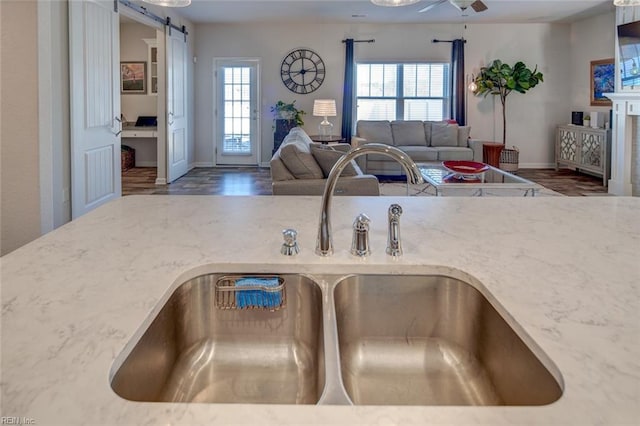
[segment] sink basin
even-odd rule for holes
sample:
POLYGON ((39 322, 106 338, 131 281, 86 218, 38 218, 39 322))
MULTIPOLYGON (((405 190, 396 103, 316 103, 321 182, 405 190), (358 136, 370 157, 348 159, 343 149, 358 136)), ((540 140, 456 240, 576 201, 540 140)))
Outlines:
POLYGON ((283 404, 317 404, 324 387, 323 303, 321 289, 310 279, 301 275, 279 275, 285 279, 286 305, 278 311, 260 310, 223 310, 215 306, 215 282, 223 275, 209 274, 189 280, 176 289, 147 328, 119 368, 114 372, 111 386, 117 394, 128 400, 154 402, 264 403, 283 404))
MULTIPOLYGON (((556 401, 562 394, 559 371, 553 375, 540 359, 523 340, 480 292, 471 285, 453 278, 436 276, 370 275, 348 276, 336 284, 334 295, 342 381, 349 397, 354 404, 381 405, 543 405, 556 401)), ((550 362, 538 347, 537 351, 549 366, 550 362)))

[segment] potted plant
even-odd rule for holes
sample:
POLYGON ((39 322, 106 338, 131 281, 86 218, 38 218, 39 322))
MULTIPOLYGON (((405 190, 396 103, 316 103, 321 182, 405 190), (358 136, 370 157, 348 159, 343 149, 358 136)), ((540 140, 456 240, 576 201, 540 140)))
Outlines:
POLYGON ((302 117, 306 112, 295 107, 295 100, 289 104, 279 100, 270 109, 273 115, 274 122, 273 126, 274 132, 274 147, 272 153, 275 153, 286 136, 293 127, 305 125, 302 117))
POLYGON ((274 115, 274 120, 295 120, 295 124, 299 126, 305 125, 302 117, 306 112, 295 107, 295 100, 291 103, 286 103, 280 100, 278 100, 275 105, 271 106, 270 110, 274 115))
POLYGON ((589 127, 590 125, 590 117, 591 116, 587 115, 583 118, 583 126, 585 127, 589 127))
MULTIPOLYGON (((523 94, 544 80, 541 72, 537 71, 537 65, 532 71, 521 61, 516 62, 513 66, 508 65, 497 59, 487 66, 480 69, 480 72, 474 80, 476 87, 474 94, 478 96, 482 95, 486 97, 489 94, 499 96, 502 105, 503 125, 503 131, 502 146, 506 145, 506 100, 509 94, 514 91, 523 94)), ((518 152, 515 146, 513 150, 507 150, 503 149, 501 156, 501 164, 504 160, 505 164, 512 164, 515 156, 515 170, 517 170, 518 156, 518 152)))

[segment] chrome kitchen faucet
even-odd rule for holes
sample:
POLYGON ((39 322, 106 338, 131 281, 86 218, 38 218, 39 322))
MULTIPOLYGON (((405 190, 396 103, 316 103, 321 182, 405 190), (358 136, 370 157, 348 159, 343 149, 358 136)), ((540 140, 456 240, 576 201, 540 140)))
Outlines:
POLYGON ((369 154, 380 154, 390 157, 400 163, 404 169, 407 176, 407 181, 413 184, 424 183, 423 177, 414 161, 405 153, 397 148, 384 144, 370 143, 353 149, 348 152, 338 160, 331 170, 327 179, 322 198, 317 241, 316 246, 316 254, 323 256, 330 256, 333 252, 333 248, 330 215, 330 208, 334 190, 337 183, 337 180, 345 166, 352 160, 362 155, 369 154))

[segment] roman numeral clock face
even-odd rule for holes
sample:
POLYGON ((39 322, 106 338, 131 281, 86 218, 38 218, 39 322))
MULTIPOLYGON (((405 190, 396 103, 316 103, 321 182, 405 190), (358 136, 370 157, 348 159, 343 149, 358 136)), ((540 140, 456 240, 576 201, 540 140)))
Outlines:
POLYGON ((283 60, 281 66, 281 78, 286 87, 293 92, 300 94, 304 94, 311 93, 318 89, 324 80, 325 76, 325 66, 323 61, 318 54, 308 49, 296 49, 288 54, 283 60))

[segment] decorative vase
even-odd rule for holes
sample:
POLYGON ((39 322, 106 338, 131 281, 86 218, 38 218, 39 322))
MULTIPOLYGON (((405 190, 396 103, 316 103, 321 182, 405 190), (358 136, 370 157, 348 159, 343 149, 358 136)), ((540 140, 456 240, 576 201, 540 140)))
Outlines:
POLYGON ((590 127, 590 120, 583 120, 583 126, 586 127, 590 127))
POLYGON ((499 168, 500 158, 501 153, 504 148, 504 145, 500 143, 483 143, 483 163, 487 164, 496 168, 499 168))

